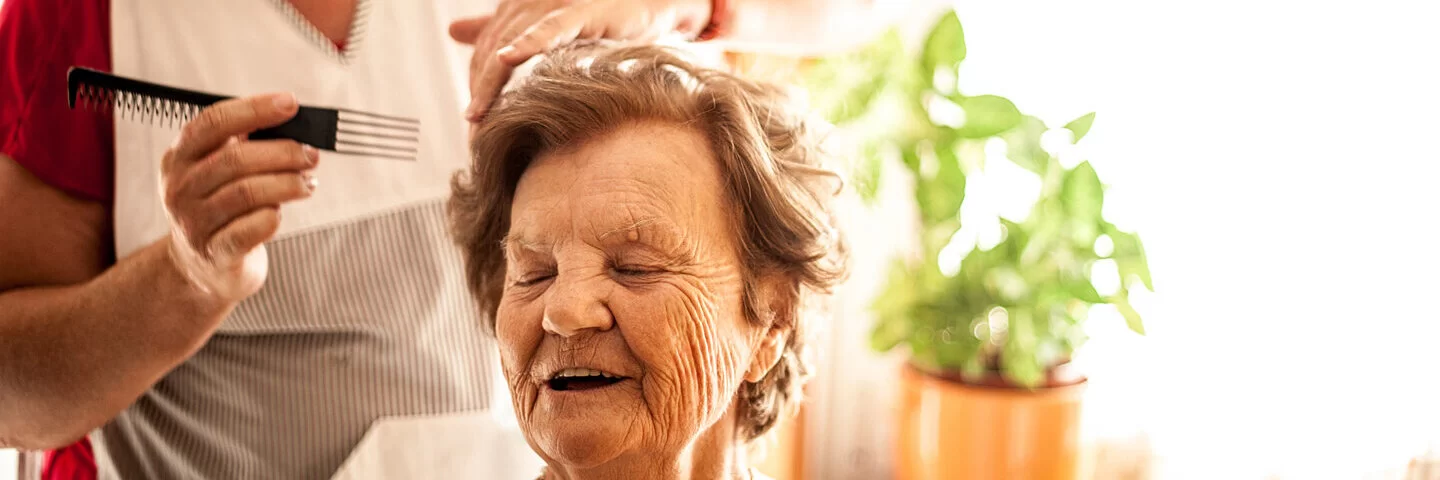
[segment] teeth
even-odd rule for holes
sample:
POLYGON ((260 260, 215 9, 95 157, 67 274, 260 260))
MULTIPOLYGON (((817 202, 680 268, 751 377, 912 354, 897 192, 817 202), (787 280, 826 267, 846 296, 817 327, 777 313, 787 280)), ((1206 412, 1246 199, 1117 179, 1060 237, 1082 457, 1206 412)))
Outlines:
POLYGON ((576 377, 586 377, 597 376, 605 378, 619 378, 621 377, 597 370, 581 368, 568 368, 556 373, 553 378, 576 377))

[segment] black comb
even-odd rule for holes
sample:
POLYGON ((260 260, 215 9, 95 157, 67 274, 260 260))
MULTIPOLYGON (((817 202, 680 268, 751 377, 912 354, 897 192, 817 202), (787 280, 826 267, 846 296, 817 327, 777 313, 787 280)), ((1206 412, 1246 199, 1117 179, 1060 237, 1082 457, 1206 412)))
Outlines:
MULTIPOLYGON (((249 134, 250 139, 290 139, 319 148, 345 154, 414 161, 418 151, 419 120, 343 109, 324 108, 301 105, 295 117, 283 124, 249 134)), ((172 126, 188 122, 205 107, 221 101, 234 98, 161 85, 113 75, 82 67, 71 67, 67 75, 68 106, 73 109, 78 105, 99 110, 113 108, 122 115, 150 122, 164 122, 172 126)))

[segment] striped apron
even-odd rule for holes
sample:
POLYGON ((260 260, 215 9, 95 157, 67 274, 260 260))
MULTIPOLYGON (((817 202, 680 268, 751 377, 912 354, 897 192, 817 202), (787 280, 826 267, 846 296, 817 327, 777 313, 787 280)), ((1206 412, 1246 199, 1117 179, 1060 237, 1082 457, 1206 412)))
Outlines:
MULTIPOLYGON (((446 236, 443 203, 451 174, 468 163, 463 119, 468 50, 451 42, 446 33, 449 20, 494 8, 485 0, 360 0, 352 37, 341 52, 282 0, 114 0, 112 8, 113 60, 116 74, 234 96, 276 91, 293 91, 302 104, 338 107, 422 119, 419 161, 410 162, 322 153, 315 197, 283 208, 281 232, 268 244, 270 275, 261 292, 240 304, 199 352, 172 371, 119 416, 92 434, 101 478, 151 479, 194 478, 324 479, 338 471, 374 426, 482 412, 504 395, 493 344, 465 287, 461 258, 446 236)), ((168 234, 158 180, 159 160, 179 129, 122 119, 116 122, 115 246, 122 257, 168 234)))

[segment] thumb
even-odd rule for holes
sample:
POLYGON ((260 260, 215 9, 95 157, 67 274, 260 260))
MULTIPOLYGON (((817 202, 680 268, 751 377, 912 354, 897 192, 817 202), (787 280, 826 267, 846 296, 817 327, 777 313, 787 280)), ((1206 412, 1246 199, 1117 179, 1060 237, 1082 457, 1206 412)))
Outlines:
POLYGON ((452 39, 457 42, 468 45, 473 45, 480 35, 488 26, 493 18, 493 15, 484 15, 480 16, 458 19, 449 25, 449 34, 452 39))

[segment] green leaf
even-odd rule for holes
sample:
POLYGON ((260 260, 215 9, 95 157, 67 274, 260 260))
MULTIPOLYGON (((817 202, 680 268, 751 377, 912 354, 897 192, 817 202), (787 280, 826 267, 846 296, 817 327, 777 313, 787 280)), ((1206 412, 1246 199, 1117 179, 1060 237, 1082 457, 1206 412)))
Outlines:
POLYGON ((806 78, 806 85, 811 94, 811 105, 826 119, 838 125, 853 121, 869 112, 872 104, 890 83, 889 73, 904 57, 904 44, 898 29, 891 29, 873 42, 850 54, 827 58, 812 68, 806 78))
POLYGON ((973 335, 968 330, 967 326, 957 326, 953 325, 938 331, 936 354, 937 363, 947 370, 953 370, 962 368, 966 360, 970 357, 973 350, 978 344, 973 335))
POLYGON ((887 352, 900 344, 909 334, 908 328, 910 324, 902 318, 894 317, 881 317, 872 331, 870 338, 870 348, 878 352, 887 352))
POLYGON ((1126 233, 1107 223, 1104 227, 1105 233, 1112 239, 1113 251, 1111 258, 1116 262, 1122 282, 1132 275, 1139 278, 1147 290, 1154 291, 1153 284, 1146 254, 1141 240, 1137 234, 1126 233))
POLYGON ((1044 175, 1051 158, 1049 153, 1041 147, 1041 137, 1047 128, 1041 119, 1031 116, 1023 116, 1017 126, 1005 132, 1001 137, 1007 143, 1007 158, 1017 165, 1038 174, 1044 175))
POLYGON ((1076 299, 1092 304, 1106 303, 1105 301, 1098 293, 1089 280, 1077 280, 1067 284, 1066 291, 1076 299))
POLYGON ((934 145, 928 142, 913 145, 902 153, 902 160, 914 175, 915 185, 914 193, 924 227, 929 227, 956 221, 960 206, 964 199, 966 179, 955 153, 950 144, 934 145), (924 164, 926 160, 933 160, 935 168, 931 169, 924 164))
POLYGON ((1020 124, 1022 116, 1017 107, 1009 100, 1003 97, 992 95, 979 95, 981 96, 952 98, 965 112, 965 123, 955 131, 961 138, 982 138, 994 136, 1010 130, 1020 124))
POLYGON ((913 144, 901 147, 901 156, 902 162, 910 171, 910 172, 918 177, 921 175, 921 161, 920 154, 918 150, 918 145, 913 144))
POLYGON ((935 153, 938 165, 934 177, 917 182, 917 193, 921 193, 921 210, 926 223, 934 222, 956 217, 965 197, 966 177, 960 168, 958 159, 952 148, 937 146, 935 153))
POLYGON ((839 102, 831 104, 829 108, 823 111, 822 115, 836 125, 840 125, 853 121, 867 113, 873 100, 884 88, 883 80, 876 78, 858 84, 851 88, 839 102))
POLYGON ((1095 116, 1095 112, 1091 112, 1073 120, 1063 127, 1073 132, 1072 143, 1078 143, 1089 131, 1093 123, 1095 116))
POLYGON ((996 295, 1001 302, 1008 304, 1019 304, 1031 293, 1031 286, 1026 283, 1024 277, 1013 268, 1006 266, 1001 266, 987 269, 985 278, 986 284, 996 295))
POLYGON ((922 252, 931 261, 931 265, 936 267, 934 271, 939 272, 938 264, 933 257, 939 253, 950 241, 961 225, 957 214, 951 216, 935 219, 932 224, 923 226, 920 233, 922 252))
POLYGON ((1037 332, 1035 331, 1034 316, 1028 309, 1020 308, 1018 309, 1009 309, 1010 319, 1006 342, 1002 351, 1002 370, 1006 377, 1017 384, 1028 388, 1038 386, 1044 378, 1044 367, 1039 359, 1037 332))
POLYGON ((1125 319, 1129 329, 1140 335, 1145 335, 1145 331, 1142 320, 1139 314, 1130 304, 1125 296, 1119 296, 1110 301, 1116 307, 1125 319))
POLYGON ((872 309, 879 321, 871 333, 870 346, 877 351, 884 352, 897 346, 912 334, 916 320, 913 314, 915 310, 914 306, 922 292, 916 282, 918 277, 906 263, 897 260, 891 263, 887 280, 881 294, 875 298, 872 309))
POLYGON ((928 84, 933 78, 936 70, 943 69, 947 70, 953 74, 958 71, 958 67, 967 55, 962 26, 955 12, 952 10, 943 15, 930 32, 924 44, 922 56, 922 72, 928 84))
POLYGON ((1004 230, 1005 234, 1005 243, 1010 245, 1018 250, 1023 249, 1028 242, 1030 236, 1025 226, 1004 218, 998 218, 1004 230))
POLYGON ((1088 161, 1080 164, 1066 174, 1061 197, 1064 199, 1065 210, 1079 221, 1090 222, 1100 221, 1103 204, 1103 188, 1096 173, 1088 161))
POLYGON ((861 147, 854 164, 854 168, 851 175, 856 191, 860 198, 868 204, 874 204, 877 200, 878 189, 881 182, 881 174, 884 163, 884 146, 877 143, 871 142, 861 147))
POLYGON ((911 358, 922 362, 922 364, 934 367, 939 367, 938 355, 936 350, 937 342, 937 332, 931 327, 927 325, 918 327, 913 334, 909 336, 909 345, 911 358))
POLYGON ((1052 253, 1054 245, 1061 240, 1066 218, 1062 207, 1053 200, 1038 202, 1027 220, 1026 226, 1030 228, 1028 241, 1019 255, 1019 262, 1023 265, 1030 265, 1036 263, 1042 258, 1052 253))

